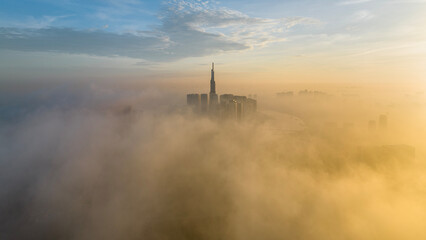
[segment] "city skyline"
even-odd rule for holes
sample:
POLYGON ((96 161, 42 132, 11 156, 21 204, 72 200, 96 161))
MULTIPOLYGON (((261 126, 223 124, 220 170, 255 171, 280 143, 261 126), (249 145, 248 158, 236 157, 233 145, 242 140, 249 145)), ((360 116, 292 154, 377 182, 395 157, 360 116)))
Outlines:
POLYGON ((0 78, 4 81, 12 79, 27 81, 33 78, 55 80, 59 78, 76 80, 89 79, 114 79, 148 81, 160 79, 190 84, 195 81, 192 76, 202 77, 203 71, 194 72, 200 62, 208 62, 213 58, 222 65, 223 79, 230 84, 243 80, 259 84, 275 83, 314 82, 318 83, 333 82, 361 83, 388 82, 394 84, 411 83, 423 86, 426 44, 424 28, 426 1, 379 0, 359 1, 340 0, 320 2, 312 0, 300 1, 288 0, 284 1, 270 0, 260 2, 234 0, 225 2, 184 0, 166 1, 95 1, 90 3, 79 1, 27 1, 2 1, 0 13, 0 78))
POLYGON ((216 118, 225 119, 242 120, 247 117, 252 116, 257 110, 257 100, 251 98, 251 96, 248 97, 244 96, 239 96, 232 94, 222 94, 219 96, 216 92, 216 87, 214 67, 214 62, 212 62, 211 70, 210 89, 209 94, 203 93, 202 94, 194 93, 187 94, 187 104, 190 109, 194 112, 200 114, 209 114, 209 116, 216 118))
POLYGON ((1 0, 0 6, 0 240, 164 240, 335 240, 426 240, 426 177, 426 27, 426 0, 99 0, 1 0))

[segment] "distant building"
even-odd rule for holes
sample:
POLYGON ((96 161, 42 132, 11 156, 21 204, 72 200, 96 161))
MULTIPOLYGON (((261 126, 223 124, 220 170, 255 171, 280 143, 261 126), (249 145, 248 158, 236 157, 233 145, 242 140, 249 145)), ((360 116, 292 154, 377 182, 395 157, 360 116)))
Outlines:
POLYGON ((212 63, 211 76, 210 84, 209 103, 209 111, 212 113, 216 113, 218 109, 218 96, 216 93, 216 86, 214 72, 214 63, 212 63))
POLYGON ((206 113, 208 110, 208 94, 201 94, 201 111, 202 113, 206 113))
POLYGON ((246 113, 251 114, 256 112, 257 110, 257 101, 255 99, 249 98, 246 101, 245 107, 246 111, 246 113))
MULTIPOLYGON (((257 111, 257 101, 252 98, 248 98, 245 96, 236 96, 232 94, 223 94, 219 97, 216 92, 216 87, 214 71, 214 64, 213 62, 211 71, 210 90, 210 94, 187 94, 187 104, 191 107, 197 112, 205 113, 209 112, 209 115, 219 117, 225 119, 232 119, 241 120, 257 111)), ((254 99, 258 96, 254 95, 254 99)))
POLYGON ((312 91, 305 89, 306 90, 299 91, 298 95, 301 96, 313 96, 317 97, 322 96, 320 97, 328 96, 328 94, 320 91, 312 91))
POLYGON ((238 102, 242 103, 246 102, 247 98, 246 96, 234 96, 233 99, 238 102))
POLYGON ((218 95, 215 93, 210 93, 209 96, 209 110, 211 113, 215 113, 217 112, 219 108, 218 95))
POLYGON ((277 93, 277 96, 280 97, 292 97, 294 95, 293 91, 286 91, 288 92, 283 92, 277 93))
POLYGON ((222 117, 232 119, 236 119, 237 117, 237 102, 233 100, 231 100, 225 104, 224 113, 222 113, 222 117))
POLYGON ((233 100, 234 95, 232 94, 224 94, 220 95, 220 103, 221 105, 224 104, 228 103, 229 101, 233 100))
POLYGON ((198 112, 200 110, 201 102, 200 94, 187 94, 187 105, 191 107, 194 111, 198 112))
POLYGON ((212 63, 211 75, 210 86, 210 94, 216 94, 216 86, 214 76, 214 63, 212 63))

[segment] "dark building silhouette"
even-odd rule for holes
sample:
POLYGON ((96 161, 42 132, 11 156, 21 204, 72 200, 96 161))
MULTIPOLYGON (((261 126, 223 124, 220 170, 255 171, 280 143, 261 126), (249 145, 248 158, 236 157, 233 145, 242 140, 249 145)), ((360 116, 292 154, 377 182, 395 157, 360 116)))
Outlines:
POLYGON ((192 111, 198 112, 200 108, 201 104, 200 94, 188 94, 187 97, 187 105, 191 107, 194 110, 192 111))
POLYGON ((248 98, 245 96, 236 96, 232 94, 226 94, 220 95, 220 99, 216 92, 216 85, 214 71, 214 63, 212 63, 210 86, 210 94, 187 94, 187 104, 194 109, 195 112, 205 113, 209 112, 211 116, 218 117, 224 119, 232 119, 241 120, 257 111, 257 101, 252 98, 248 98))
POLYGON ((210 93, 209 96, 209 110, 212 111, 217 111, 218 109, 218 95, 214 93, 210 93))
POLYGON ((210 86, 210 94, 216 94, 216 86, 214 78, 214 63, 212 63, 211 75, 210 86))
POLYGON ((201 94, 201 111, 202 113, 206 113, 208 110, 208 94, 201 94))
POLYGON ((223 94, 221 95, 220 96, 220 103, 223 104, 228 102, 232 100, 233 100, 234 95, 232 94, 223 94))
POLYGON ((257 101, 254 99, 250 98, 249 97, 246 101, 247 104, 245 105, 246 111, 246 112, 251 113, 253 113, 257 111, 257 101))
POLYGON ((237 112, 236 110, 237 114, 237 120, 241 120, 243 116, 243 104, 241 102, 237 102, 237 112))
POLYGON ((327 96, 329 95, 325 93, 320 91, 312 91, 305 89, 306 90, 299 91, 298 95, 301 96, 313 96, 317 97, 322 96, 327 96))
POLYGON ((290 97, 294 96, 294 95, 293 91, 289 91, 285 92, 282 92, 275 94, 279 97, 290 97))
POLYGON ((211 76, 210 85, 209 104, 209 108, 210 112, 215 113, 218 111, 218 96, 216 93, 216 84, 214 78, 214 63, 212 63, 211 76))
POLYGON ((231 100, 226 103, 225 108, 223 108, 223 110, 221 114, 222 119, 223 118, 236 119, 237 117, 237 102, 233 100, 231 100))

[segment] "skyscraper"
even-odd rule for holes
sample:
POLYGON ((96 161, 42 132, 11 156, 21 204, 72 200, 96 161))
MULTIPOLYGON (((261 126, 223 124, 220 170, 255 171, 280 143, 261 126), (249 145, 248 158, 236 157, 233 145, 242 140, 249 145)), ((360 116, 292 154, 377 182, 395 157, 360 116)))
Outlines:
POLYGON ((216 92, 216 86, 214 72, 214 63, 212 63, 211 74, 210 86, 210 90, 209 94, 187 94, 187 103, 195 112, 204 114, 209 113, 210 116, 223 119, 229 119, 242 120, 248 116, 256 112, 257 107, 257 103, 256 99, 248 98, 245 96, 235 96, 232 94, 226 94, 220 95, 220 105, 219 102, 219 98, 216 92))
POLYGON ((202 113, 206 113, 208 110, 208 95, 206 94, 202 94, 200 95, 201 97, 201 111, 202 113))
POLYGON ((187 94, 187 105, 191 107, 195 112, 198 112, 200 109, 201 103, 200 94, 187 94))
POLYGON ((212 63, 211 75, 210 88, 210 95, 209 93, 210 102, 209 100, 210 106, 209 105, 211 113, 215 113, 217 111, 218 105, 218 96, 216 93, 215 83, 214 76, 214 63, 212 63))
POLYGON ((214 75, 214 63, 212 63, 211 75, 210 88, 210 94, 216 94, 215 84, 214 75))

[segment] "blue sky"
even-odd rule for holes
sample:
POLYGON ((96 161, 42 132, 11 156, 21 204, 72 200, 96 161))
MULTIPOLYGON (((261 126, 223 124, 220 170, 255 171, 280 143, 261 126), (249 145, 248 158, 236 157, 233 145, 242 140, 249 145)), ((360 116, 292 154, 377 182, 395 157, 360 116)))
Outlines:
POLYGON ((118 74, 131 68, 137 76, 139 68, 148 71, 173 71, 177 68, 191 69, 196 62, 208 62, 214 59, 228 63, 229 69, 238 68, 241 63, 251 69, 255 66, 265 66, 264 70, 271 72, 276 71, 283 65, 304 67, 308 64, 328 64, 337 68, 347 68, 371 64, 382 64, 385 58, 393 64, 402 59, 408 64, 415 61, 424 63, 426 33, 424 28, 426 0, 267 0, 259 1, 251 0, 207 1, 187 0, 153 1, 126 0, 122 1, 110 0, 96 1, 62 0, 17 1, 3 0, 0 4, 0 47, 3 78, 15 77, 26 71, 60 73, 77 69, 97 72, 102 66, 118 74), (304 57, 303 61, 294 57, 304 57), (348 64, 341 66, 342 61, 348 64), (42 58, 42 63, 36 60, 42 58))
MULTIPOLYGON (((344 8, 340 2, 344 3, 349 1, 317 1, 313 0, 309 1, 305 0, 268 0, 260 1, 248 0, 244 1, 238 0, 222 1, 170 1, 108 0, 96 1, 62 0, 14 1, 6 0, 1 2, 1 26, 6 27, 14 26, 23 27, 69 27, 79 29, 107 29, 114 32, 126 32, 134 30, 148 30, 152 25, 161 24, 160 16, 172 5, 181 4, 185 2, 206 8, 222 9, 226 9, 240 12, 251 17, 270 18, 275 18, 277 19, 290 16, 306 16, 322 18, 330 18, 330 12, 337 11, 332 14, 342 15, 350 13, 357 7, 344 8)), ((351 5, 365 5, 361 2, 358 4, 348 4, 351 5)))
POLYGON ((157 14, 163 3, 156 1, 61 1, 31 1, 25 0, 23 1, 3 1, 1 7, 2 21, 2 25, 17 26, 25 26, 26 23, 30 27, 47 26, 70 27, 80 29, 103 29, 105 25, 109 25, 113 31, 121 31, 125 30, 127 25, 137 25, 141 27, 158 22, 157 14))

